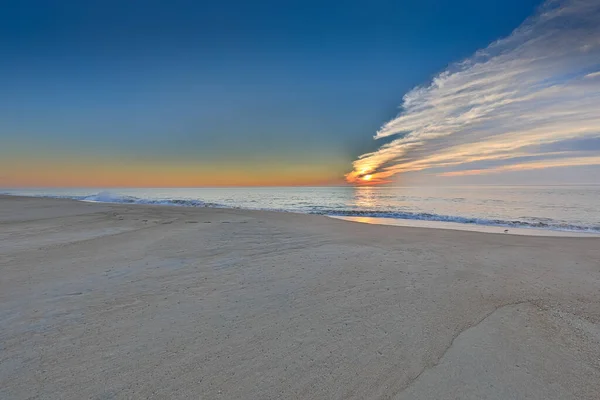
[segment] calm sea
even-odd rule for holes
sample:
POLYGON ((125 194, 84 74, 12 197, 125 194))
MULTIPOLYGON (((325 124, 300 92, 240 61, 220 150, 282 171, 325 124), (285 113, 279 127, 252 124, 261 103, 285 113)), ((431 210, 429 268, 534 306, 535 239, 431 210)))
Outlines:
POLYGON ((2 194, 70 198, 88 201, 175 205, 197 207, 209 206, 215 207, 272 210, 349 217, 370 217, 390 219, 397 221, 434 221, 453 224, 457 228, 479 225, 511 228, 528 228, 561 231, 600 233, 600 185, 594 186, 497 186, 429 187, 307 187, 229 188, 108 189, 10 189, 0 190, 2 194))

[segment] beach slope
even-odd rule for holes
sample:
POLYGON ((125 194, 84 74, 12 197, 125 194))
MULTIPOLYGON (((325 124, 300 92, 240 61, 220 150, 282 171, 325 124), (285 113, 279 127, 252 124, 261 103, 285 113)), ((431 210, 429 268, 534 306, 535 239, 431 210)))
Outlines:
POLYGON ((362 224, 317 216, 242 210, 88 203, 66 200, 0 196, 0 399, 94 399, 161 398, 182 399, 600 399, 600 239, 521 236, 362 224))

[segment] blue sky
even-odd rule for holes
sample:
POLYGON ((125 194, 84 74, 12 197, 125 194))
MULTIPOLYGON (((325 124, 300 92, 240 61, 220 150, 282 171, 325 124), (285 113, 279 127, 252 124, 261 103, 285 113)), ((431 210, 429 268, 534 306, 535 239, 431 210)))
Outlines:
POLYGON ((510 35, 542 2, 529 0, 383 1, 87 1, 24 1, 5 2, 0 18, 0 88, 0 133, 3 142, 0 158, 43 161, 51 171, 55 161, 78 163, 87 159, 90 171, 100 173, 105 163, 138 164, 142 174, 146 164, 186 163, 197 168, 199 178, 192 183, 202 185, 207 167, 217 176, 222 167, 232 173, 238 168, 251 175, 253 170, 265 180, 284 165, 294 177, 308 167, 316 183, 341 181, 359 155, 374 151, 388 139, 372 140, 379 128, 397 115, 404 95, 416 86, 426 85, 436 74, 500 38, 510 35))

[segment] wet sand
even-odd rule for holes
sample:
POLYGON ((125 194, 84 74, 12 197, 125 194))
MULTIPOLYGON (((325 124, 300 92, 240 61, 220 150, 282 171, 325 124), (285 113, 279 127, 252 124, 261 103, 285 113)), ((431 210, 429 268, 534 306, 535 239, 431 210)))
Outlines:
POLYGON ((435 229, 361 224, 319 216, 240 210, 86 203, 73 201, 0 196, 0 398, 5 399, 189 399, 600 399, 600 238, 537 237, 435 229))
POLYGON ((537 236, 570 237, 596 237, 600 238, 600 234, 595 232, 556 230, 500 226, 492 226, 476 224, 469 224, 452 222, 404 219, 379 217, 334 216, 332 218, 355 222, 380 225, 389 225, 396 226, 441 229, 490 233, 502 233, 512 235, 537 236))

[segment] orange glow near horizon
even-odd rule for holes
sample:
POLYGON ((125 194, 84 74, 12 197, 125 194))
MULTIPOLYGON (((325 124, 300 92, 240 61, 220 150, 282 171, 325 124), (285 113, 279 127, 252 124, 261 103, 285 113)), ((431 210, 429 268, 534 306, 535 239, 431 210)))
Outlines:
POLYGON ((182 187, 223 186, 319 186, 344 184, 340 171, 344 166, 316 164, 274 164, 264 163, 259 166, 155 162, 128 162, 89 160, 6 160, 0 160, 0 187, 182 187))
POLYGON ((352 185, 361 186, 375 186, 390 183, 390 181, 384 171, 383 173, 367 169, 363 169, 359 172, 357 171, 353 171, 345 175, 346 182, 352 185))

